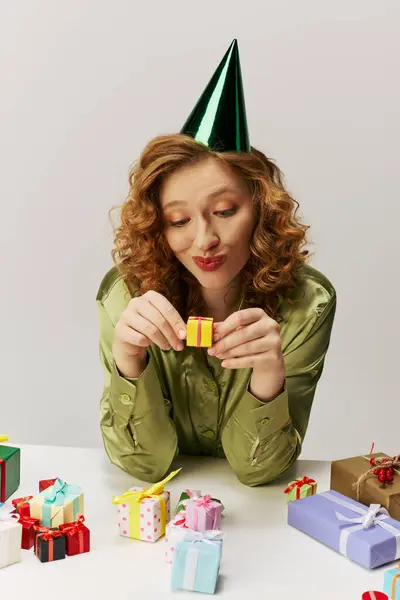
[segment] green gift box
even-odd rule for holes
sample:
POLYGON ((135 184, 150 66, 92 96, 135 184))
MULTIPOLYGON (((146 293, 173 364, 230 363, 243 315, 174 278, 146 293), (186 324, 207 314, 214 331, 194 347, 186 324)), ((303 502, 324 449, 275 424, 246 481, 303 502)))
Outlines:
POLYGON ((0 444, 0 502, 4 503, 18 488, 20 484, 20 449, 18 448, 6 446, 0 444))
MULTIPOLYGON (((195 498, 200 498, 202 495, 200 490, 190 490, 188 489, 181 493, 175 513, 176 514, 183 510, 186 510, 186 504, 188 500, 195 498)), ((220 504, 222 504, 220 500, 215 498, 212 498, 212 500, 219 503, 220 504)))
POLYGON ((304 476, 303 478, 298 478, 290 483, 284 492, 287 496, 287 502, 289 502, 310 496, 315 495, 317 491, 317 482, 313 479, 304 476))

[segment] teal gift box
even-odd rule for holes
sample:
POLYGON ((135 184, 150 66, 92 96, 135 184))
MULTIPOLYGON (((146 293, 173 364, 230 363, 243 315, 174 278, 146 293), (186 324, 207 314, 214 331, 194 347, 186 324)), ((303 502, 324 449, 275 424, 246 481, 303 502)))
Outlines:
POLYGON ((384 591, 391 600, 400 600, 400 564, 396 567, 385 571, 384 576, 384 591))
POLYGON ((214 594, 219 574, 222 549, 222 539, 225 535, 220 531, 215 530, 211 531, 201 532, 188 531, 182 541, 177 542, 173 557, 171 586, 174 591, 179 589, 203 593, 214 594))

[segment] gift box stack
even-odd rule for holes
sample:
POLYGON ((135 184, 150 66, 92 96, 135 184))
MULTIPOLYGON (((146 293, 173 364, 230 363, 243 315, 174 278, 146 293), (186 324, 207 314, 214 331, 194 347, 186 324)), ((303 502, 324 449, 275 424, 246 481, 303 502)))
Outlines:
POLYGON ((120 496, 113 497, 112 501, 117 507, 119 535, 147 542, 155 542, 164 535, 166 544, 165 557, 167 562, 172 563, 171 580, 171 589, 183 589, 211 594, 215 592, 219 574, 223 539, 224 535, 220 528, 223 506, 219 500, 211 498, 208 494, 202 495, 199 490, 185 490, 181 495, 172 520, 170 520, 170 493, 164 489, 165 484, 178 473, 180 469, 171 473, 168 477, 148 488, 131 488, 120 496))
MULTIPOLYGON (((84 496, 80 487, 68 484, 59 478, 39 481, 39 493, 34 496, 30 495, 18 497, 8 502, 10 496, 18 490, 20 483, 20 449, 6 446, 0 445, 0 485, 1 495, 0 518, 0 568, 20 562, 22 557, 21 550, 33 550, 41 562, 48 562, 65 558, 66 555, 81 554, 90 551, 90 531, 84 524, 84 496)), ((0 441, 6 441, 7 436, 0 436, 0 441)))
MULTIPOLYGON (((371 569, 397 561, 400 557, 400 455, 391 457, 382 453, 372 453, 365 455, 333 461, 331 465, 330 490, 317 494, 316 483, 306 477, 300 478, 289 484, 285 491, 288 496, 288 524, 294 527, 335 550, 351 560, 366 568, 371 569)), ((393 600, 400 600, 400 565, 385 572, 384 579, 384 592, 365 592, 365 597, 387 597, 393 600)))

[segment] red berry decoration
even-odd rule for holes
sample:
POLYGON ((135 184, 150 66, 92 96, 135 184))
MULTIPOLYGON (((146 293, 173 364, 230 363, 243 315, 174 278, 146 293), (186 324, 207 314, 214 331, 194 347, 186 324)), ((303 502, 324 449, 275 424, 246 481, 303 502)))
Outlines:
POLYGON ((393 479, 393 474, 389 474, 389 472, 386 477, 386 481, 390 483, 392 483, 394 478, 393 479))
POLYGON ((394 476, 392 475, 394 475, 394 471, 393 467, 389 467, 387 470, 387 474, 390 475, 394 476))
POLYGON ((386 475, 380 474, 378 477, 378 478, 381 483, 385 483, 386 481, 386 475))
POLYGON ((379 469, 375 469, 374 471, 374 475, 378 476, 380 474, 380 470, 379 469))
POLYGON ((370 460, 370 464, 373 466, 375 466, 376 462, 375 464, 375 458, 371 458, 370 460))

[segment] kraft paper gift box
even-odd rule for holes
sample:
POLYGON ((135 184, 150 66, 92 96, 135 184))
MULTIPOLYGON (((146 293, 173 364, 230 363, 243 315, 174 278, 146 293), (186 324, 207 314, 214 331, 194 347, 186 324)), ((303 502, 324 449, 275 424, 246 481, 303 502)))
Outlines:
POLYGON ((186 501, 186 524, 189 529, 202 532, 210 530, 216 530, 220 528, 221 518, 223 507, 222 503, 212 500, 210 495, 207 494, 199 498, 192 498, 186 501))
POLYGON ((134 487, 129 490, 120 496, 114 496, 112 499, 113 504, 118 505, 118 525, 120 535, 148 542, 155 542, 165 534, 166 525, 170 517, 170 493, 164 490, 164 485, 171 479, 182 469, 178 469, 161 481, 148 488, 134 487))
POLYGON ((7 520, 0 520, 0 568, 2 568, 18 562, 21 560, 22 526, 18 521, 19 520, 11 518, 7 520))
POLYGON ((174 554, 172 566, 171 586, 174 591, 179 589, 203 593, 214 594, 219 574, 222 549, 222 540, 224 536, 222 532, 214 530, 214 531, 202 533, 198 532, 187 532, 185 539, 177 543, 174 554))
POLYGON ((50 562, 62 559, 65 559, 66 542, 65 537, 59 529, 49 529, 44 533, 42 532, 37 534, 35 541, 35 553, 41 562, 50 562))
MULTIPOLYGON (((187 489, 181 493, 175 513, 176 515, 182 510, 186 510, 186 505, 188 500, 195 498, 200 498, 202 495, 200 490, 195 490, 187 489)), ((222 511, 225 510, 220 500, 216 498, 210 498, 215 502, 219 502, 222 506, 222 511)))
POLYGON ((213 318, 195 317, 189 317, 187 324, 187 337, 186 342, 187 346, 200 347, 212 347, 213 318))
POLYGON ((369 508, 335 491, 329 491, 288 503, 288 524, 326 545, 364 567, 371 569, 394 561, 400 557, 400 522, 393 519, 388 515, 386 510, 377 505, 373 505, 369 508))
POLYGON ((400 564, 395 568, 385 571, 384 576, 384 591, 388 596, 392 600, 400 600, 400 564))
POLYGON ((20 484, 20 449, 18 448, 8 446, 0 445, 0 502, 3 503, 17 490, 20 484))
POLYGON ((400 520, 400 458, 398 462, 398 466, 394 468, 392 483, 382 484, 374 473, 375 467, 369 463, 371 458, 378 459, 392 459, 388 455, 381 453, 375 453, 367 455, 333 461, 331 467, 331 477, 330 488, 366 505, 373 503, 379 503, 387 510, 392 518, 400 520))
POLYGON ((84 495, 80 486, 73 485, 65 483, 61 479, 57 479, 54 485, 46 489, 30 500, 31 518, 39 518, 41 526, 52 528, 57 527, 64 523, 75 521, 77 516, 84 513, 84 495))
POLYGON ((69 556, 85 553, 90 551, 90 531, 84 524, 85 519, 81 514, 75 522, 60 525, 59 529, 64 535, 66 539, 66 554, 69 556))

